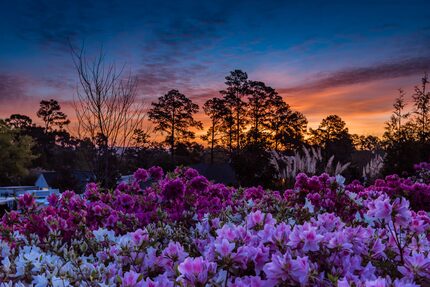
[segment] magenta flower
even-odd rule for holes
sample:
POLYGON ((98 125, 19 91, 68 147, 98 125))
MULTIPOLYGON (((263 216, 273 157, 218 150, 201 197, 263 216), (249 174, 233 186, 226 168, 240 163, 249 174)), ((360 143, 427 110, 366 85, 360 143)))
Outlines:
POLYGON ((139 168, 133 175, 136 181, 140 182, 144 182, 148 180, 149 176, 148 172, 144 169, 143 168, 139 168))
POLYGON ((191 168, 187 168, 184 173, 184 175, 187 179, 191 179, 199 175, 198 171, 195 169, 191 168))
POLYGON ((59 200, 58 196, 54 193, 50 194, 47 198, 48 203, 52 206, 56 206, 59 201, 59 200))
POLYGON ((154 166, 150 168, 149 167, 148 172, 151 178, 155 181, 161 180, 163 177, 164 173, 162 168, 158 166, 154 166))
POLYGON ((164 197, 168 200, 171 200, 177 198, 182 198, 184 194, 186 188, 184 184, 181 179, 177 178, 173 180, 170 180, 164 185, 163 192, 164 197))
POLYGON ((33 196, 31 194, 27 193, 24 193, 26 194, 20 196, 18 200, 18 204, 20 208, 24 208, 28 209, 32 208, 35 204, 35 200, 33 196))
POLYGON ((260 186, 256 187, 251 187, 244 190, 245 199, 247 200, 251 199, 254 200, 262 198, 265 192, 263 188, 260 186))
POLYGON ((119 197, 119 202, 124 209, 128 209, 133 207, 134 203, 134 200, 132 196, 128 194, 121 194, 119 197))
POLYGON ((203 176, 195 176, 189 181, 189 185, 193 191, 204 191, 209 185, 209 181, 203 176))

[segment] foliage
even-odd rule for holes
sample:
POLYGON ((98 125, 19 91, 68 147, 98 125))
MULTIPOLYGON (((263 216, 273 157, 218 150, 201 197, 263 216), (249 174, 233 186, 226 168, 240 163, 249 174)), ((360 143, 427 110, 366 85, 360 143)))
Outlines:
POLYGON ((4 122, 0 120, 0 184, 12 184, 20 182, 28 173, 28 169, 30 166, 32 161, 35 157, 31 150, 34 144, 31 138, 27 136, 19 137, 16 136, 16 131, 10 129, 4 122))
MULTIPOLYGON (((136 170, 133 182, 120 184, 114 191, 104 191, 94 184, 89 184, 83 198, 71 192, 49 197, 49 207, 37 206, 33 197, 27 194, 19 198, 20 212, 10 212, 3 217, 0 229, 1 286, 89 286, 233 286, 427 286, 430 282, 430 243, 430 216, 417 205, 408 202, 408 192, 402 192, 404 184, 412 190, 428 190, 429 163, 417 165, 418 175, 404 180, 395 175, 366 188, 356 182, 345 186, 343 177, 297 175, 295 186, 281 193, 256 187, 238 190, 209 182, 192 169, 176 169, 174 173, 164 175, 160 167, 136 170)), ((429 193, 422 193, 426 198, 430 198, 429 193)))
POLYGON ((310 129, 310 136, 309 140, 310 144, 323 148, 323 156, 327 161, 333 154, 336 160, 342 162, 349 162, 351 159, 351 155, 354 150, 353 140, 344 121, 340 117, 336 115, 329 115, 321 121, 320 126, 316 129, 310 129))

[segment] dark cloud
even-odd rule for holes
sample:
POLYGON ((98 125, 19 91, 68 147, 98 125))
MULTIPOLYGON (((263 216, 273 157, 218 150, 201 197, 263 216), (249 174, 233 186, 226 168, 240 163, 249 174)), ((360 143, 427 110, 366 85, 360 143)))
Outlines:
POLYGON ((27 83, 25 79, 18 76, 5 74, 0 74, 0 103, 9 103, 27 99, 26 90, 27 83))
POLYGON ((367 67, 360 67, 350 68, 328 73, 319 74, 315 75, 316 80, 308 79, 307 83, 291 88, 282 89, 281 92, 285 93, 292 92, 297 92, 311 90, 320 90, 369 82, 379 80, 390 79, 414 75, 418 75, 430 70, 430 57, 418 57, 399 61, 388 62, 382 63, 367 67))
POLYGON ((20 7, 18 21, 19 34, 23 38, 37 43, 45 48, 51 48, 55 50, 69 51, 69 44, 72 44, 86 36, 100 32, 99 27, 96 22, 97 17, 91 17, 91 13, 95 8, 90 2, 81 0, 73 1, 60 1, 37 0, 33 1, 24 1, 25 4, 20 7))

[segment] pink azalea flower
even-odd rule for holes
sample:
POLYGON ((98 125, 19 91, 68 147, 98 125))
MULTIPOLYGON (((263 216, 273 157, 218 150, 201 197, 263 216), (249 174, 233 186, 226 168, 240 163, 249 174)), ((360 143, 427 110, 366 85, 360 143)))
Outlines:
POLYGON ((133 271, 130 271, 125 273, 122 279, 122 283, 121 286, 124 287, 139 287, 143 284, 139 283, 141 284, 138 283, 139 274, 133 271))
POLYGON ((216 263, 210 262, 206 260, 201 257, 193 258, 188 257, 180 265, 179 263, 178 269, 182 277, 188 286, 194 286, 199 285, 204 286, 213 275, 216 271, 216 263))
POLYGON ((215 245, 215 249, 216 251, 220 256, 222 258, 230 256, 235 247, 235 243, 231 243, 226 239, 225 238, 220 241, 222 242, 216 242, 215 245))

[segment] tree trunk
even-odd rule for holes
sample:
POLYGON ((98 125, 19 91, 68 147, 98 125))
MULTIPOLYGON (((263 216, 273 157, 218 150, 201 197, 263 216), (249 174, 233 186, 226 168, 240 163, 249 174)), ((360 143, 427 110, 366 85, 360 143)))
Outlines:
POLYGON ((213 164, 214 158, 214 132, 215 126, 213 122, 212 126, 211 145, 211 164, 213 164))

